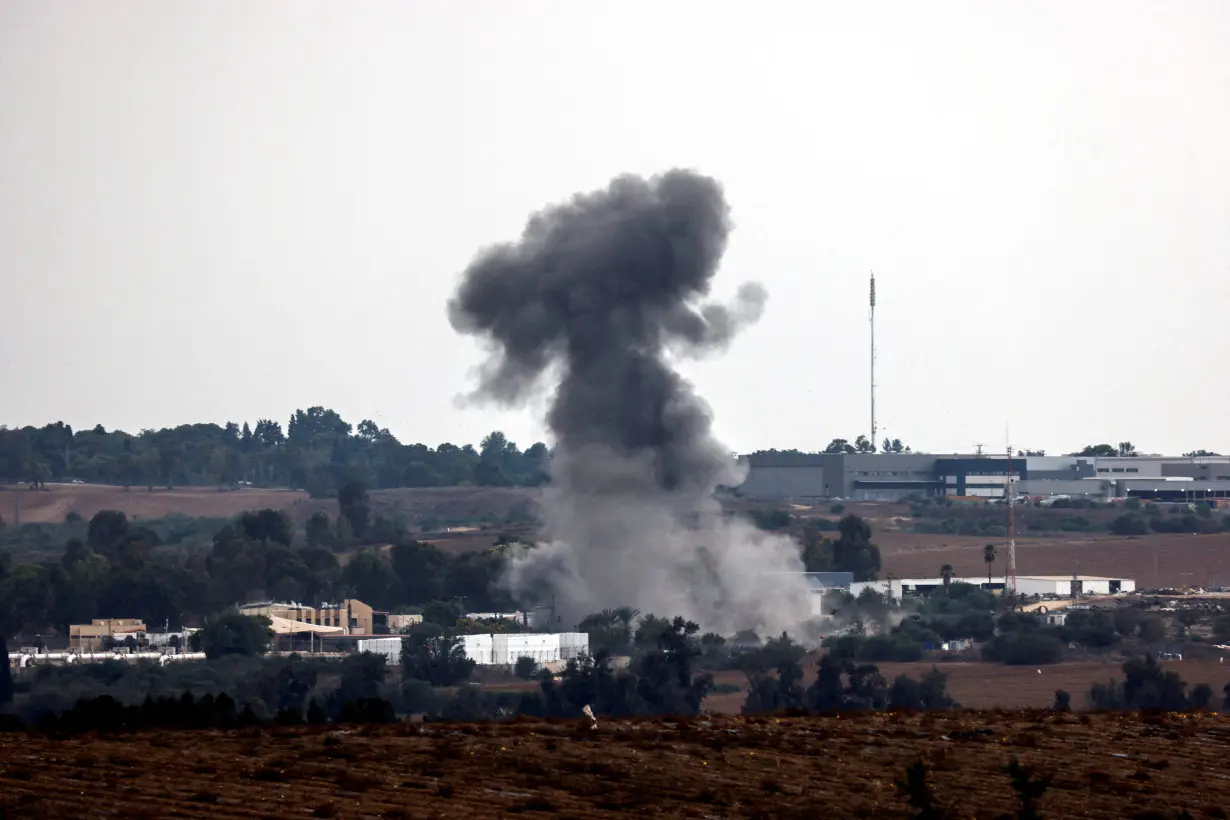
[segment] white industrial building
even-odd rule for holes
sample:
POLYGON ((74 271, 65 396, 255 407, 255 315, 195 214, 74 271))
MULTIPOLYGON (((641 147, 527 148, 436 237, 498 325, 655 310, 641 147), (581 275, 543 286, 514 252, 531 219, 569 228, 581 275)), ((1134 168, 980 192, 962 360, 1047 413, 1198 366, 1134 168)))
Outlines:
MULTIPOLYGON (((866 588, 895 600, 910 596, 925 595, 945 585, 942 577, 928 578, 896 578, 877 581, 852 583, 848 589, 851 594, 857 596, 866 588)), ((1016 581, 1017 594, 1067 597, 1073 594, 1074 577, 1070 575, 1018 575, 1016 581)), ((1075 579, 1078 595, 1109 595, 1136 591, 1134 579, 1077 575, 1075 579)), ((993 592, 1002 592, 1006 586, 1006 576, 992 576, 989 582, 986 576, 957 577, 950 578, 950 583, 970 584, 993 592)))
POLYGON ((1028 595, 1054 596, 1067 597, 1074 594, 1083 595, 1107 595, 1131 592, 1135 591, 1135 581, 1131 579, 1079 575, 1074 577, 1070 575, 1038 576, 1017 576, 1016 588, 1018 593, 1028 595), (1075 583, 1076 589, 1072 590, 1075 583))
POLYGON ((540 663, 545 663, 576 658, 589 654, 589 637, 587 633, 542 633, 536 634, 482 634, 461 636, 466 657, 481 665, 514 665, 519 657, 529 657, 540 663))

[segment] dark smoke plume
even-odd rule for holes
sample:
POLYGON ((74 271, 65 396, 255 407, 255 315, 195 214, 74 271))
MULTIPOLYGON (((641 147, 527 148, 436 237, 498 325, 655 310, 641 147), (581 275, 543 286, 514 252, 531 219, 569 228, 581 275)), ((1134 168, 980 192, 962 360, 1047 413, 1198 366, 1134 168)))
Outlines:
POLYGON ((515 593, 552 588, 572 617, 623 604, 662 614, 687 614, 711 629, 793 629, 812 614, 802 581, 784 582, 765 573, 801 570, 797 547, 787 539, 764 535, 744 523, 723 518, 712 494, 716 486, 740 483, 736 462, 712 435, 710 410, 670 364, 672 355, 700 355, 723 348, 743 326, 759 319, 767 295, 758 284, 744 284, 732 306, 704 303, 730 233, 728 206, 717 181, 678 169, 653 178, 617 177, 606 190, 580 195, 531 217, 519 242, 489 248, 470 265, 448 310, 455 330, 486 339, 491 349, 476 396, 514 406, 536 395, 548 380, 556 382, 546 422, 556 438, 551 487, 543 501, 549 541, 515 559, 508 578, 515 593))

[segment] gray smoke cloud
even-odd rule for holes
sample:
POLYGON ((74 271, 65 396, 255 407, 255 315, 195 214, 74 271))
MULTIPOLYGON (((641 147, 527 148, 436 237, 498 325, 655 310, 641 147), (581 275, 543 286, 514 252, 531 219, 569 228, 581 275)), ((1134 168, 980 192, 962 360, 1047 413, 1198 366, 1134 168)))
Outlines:
POLYGON ((763 635, 796 628, 812 617, 811 600, 801 579, 771 574, 802 571, 797 544, 789 539, 760 532, 746 522, 723 515, 712 491, 743 481, 737 461, 712 435, 710 409, 670 364, 677 356, 698 356, 723 349, 742 328, 760 318, 767 296, 760 284, 743 284, 731 305, 705 301, 732 229, 724 193, 715 179, 677 169, 650 179, 621 175, 604 190, 582 194, 531 216, 519 241, 488 248, 468 267, 448 310, 454 330, 484 339, 491 348, 474 397, 518 406, 554 383, 547 423, 555 438, 551 485, 542 499, 547 541, 513 559, 506 579, 515 594, 553 592, 570 620, 607 607, 628 605, 661 615, 682 614, 717 632, 753 629, 763 635))

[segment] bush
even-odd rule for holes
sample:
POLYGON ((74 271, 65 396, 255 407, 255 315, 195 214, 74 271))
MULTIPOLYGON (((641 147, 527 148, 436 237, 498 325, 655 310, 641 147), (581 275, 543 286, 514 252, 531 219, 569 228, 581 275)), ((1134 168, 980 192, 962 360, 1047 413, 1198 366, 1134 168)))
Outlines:
POLYGON ((984 646, 982 652, 984 659, 1010 665, 1044 665, 1057 663, 1062 660, 1065 647, 1064 643, 1054 636, 1038 631, 1029 632, 1002 632, 984 646))
POLYGON ((1133 536, 1148 534, 1149 524, 1145 518, 1137 514, 1125 514, 1119 516, 1112 521, 1109 528, 1113 534, 1121 536, 1133 536))
POLYGON ((527 656, 522 656, 517 658, 514 667, 514 674, 519 678, 525 680, 532 680, 538 671, 538 666, 537 662, 534 658, 527 656))
POLYGON ((201 647, 208 659, 215 659, 227 655, 259 655, 265 652, 272 634, 270 630, 271 621, 263 616, 253 617, 235 613, 231 613, 207 622, 199 634, 201 647))

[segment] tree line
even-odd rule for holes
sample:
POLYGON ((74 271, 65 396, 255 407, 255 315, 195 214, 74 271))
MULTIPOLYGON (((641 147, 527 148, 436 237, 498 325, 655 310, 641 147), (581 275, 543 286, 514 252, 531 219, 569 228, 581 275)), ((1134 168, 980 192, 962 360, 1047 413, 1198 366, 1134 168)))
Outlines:
POLYGON ((197 623, 239 602, 270 599, 317 602, 355 597, 381 610, 428 605, 465 606, 477 611, 508 611, 514 606, 498 583, 510 546, 504 543, 485 551, 454 555, 416 540, 386 521, 368 531, 387 539, 380 547, 362 548, 343 565, 333 547, 352 544, 337 535, 365 525, 366 508, 361 491, 346 500, 336 521, 317 511, 301 533, 283 511, 267 510, 246 512, 219 528, 205 547, 191 549, 165 545, 156 530, 117 511, 100 511, 85 525, 82 536, 69 538, 58 553, 15 564, 8 551, 0 550, 0 634, 32 637, 53 629, 65 635, 70 624, 89 622, 93 618, 139 618, 152 628, 197 623))
POLYGON ((309 490, 314 496, 329 496, 348 483, 360 482, 371 488, 458 486, 536 486, 547 482, 550 453, 541 441, 523 451, 498 430, 484 438, 478 448, 445 442, 433 448, 420 443, 407 445, 369 419, 352 426, 331 409, 316 406, 294 412, 285 428, 275 420, 190 424, 131 434, 98 426, 77 431, 62 422, 12 429, 0 426, 0 482, 24 482, 37 489, 49 482, 72 481, 146 487, 209 486, 230 487, 241 483, 309 490))

